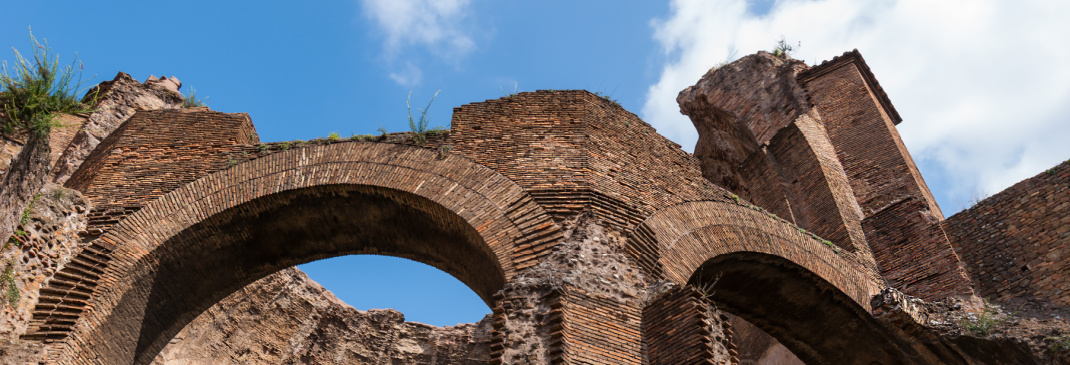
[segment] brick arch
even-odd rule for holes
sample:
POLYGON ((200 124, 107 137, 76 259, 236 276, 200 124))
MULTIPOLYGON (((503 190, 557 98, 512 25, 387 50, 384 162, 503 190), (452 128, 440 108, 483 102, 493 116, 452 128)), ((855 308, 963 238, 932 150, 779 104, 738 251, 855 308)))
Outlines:
POLYGON ((654 213, 634 230, 627 245, 635 260, 653 276, 681 284, 691 284, 701 289, 722 309, 744 318, 775 337, 807 363, 898 363, 899 355, 913 351, 885 329, 871 314, 870 299, 886 287, 878 274, 867 266, 853 253, 836 249, 817 238, 769 214, 733 202, 693 201, 664 208, 654 213))
POLYGON ((816 274, 850 297, 861 306, 868 309, 870 297, 884 288, 879 273, 865 265, 856 254, 836 249, 805 232, 774 216, 740 204, 715 201, 692 201, 659 209, 633 230, 626 249, 646 271, 656 277, 684 284, 703 263, 716 256, 741 252, 762 253, 784 258, 816 274))
POLYGON ((529 252, 532 242, 559 239, 560 230, 522 188, 497 172, 455 155, 444 155, 428 149, 391 144, 347 143, 305 148, 265 156, 207 176, 167 194, 124 220, 94 243, 110 256, 85 307, 65 342, 53 350, 53 359, 63 363, 148 363, 176 332, 203 310, 248 283, 286 267, 320 258, 357 253, 386 254, 414 259, 435 266, 457 277, 489 303, 492 294, 540 253, 529 252))

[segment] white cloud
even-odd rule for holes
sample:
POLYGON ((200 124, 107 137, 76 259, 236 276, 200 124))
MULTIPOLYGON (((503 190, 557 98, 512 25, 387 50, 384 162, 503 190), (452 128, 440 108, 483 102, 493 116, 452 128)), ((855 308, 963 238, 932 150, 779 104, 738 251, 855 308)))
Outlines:
MULTIPOLYGON (((1070 32, 1070 2, 1012 2, 997 0, 977 0, 966 3, 917 0, 883 1, 823 0, 778 0, 767 15, 747 14, 745 1, 675 0, 669 18, 652 22, 655 36, 668 60, 657 83, 650 87, 642 116, 668 137, 690 149, 698 138, 689 120, 680 114, 674 99, 680 90, 695 83, 710 67, 725 59, 731 46, 746 54, 769 48, 783 34, 790 42, 802 41, 802 48, 794 57, 813 64, 855 48, 859 49, 905 121, 899 125, 899 132, 927 178, 949 177, 950 191, 934 191, 942 202, 965 201, 973 191, 997 192, 1070 157, 1070 69, 1064 66, 1070 58, 1070 48, 1064 40, 1070 32)), ((944 206, 946 212, 960 207, 944 206)))
POLYGON ((415 86, 421 81, 422 75, 422 71, 411 62, 407 62, 401 69, 400 71, 390 73, 389 77, 401 86, 415 86))
POLYGON ((397 59, 409 46, 425 47, 431 54, 452 63, 475 49, 475 44, 464 25, 469 13, 470 0, 362 0, 362 8, 364 16, 375 21, 383 36, 384 57, 393 67, 402 69, 391 73, 390 77, 399 83, 408 86, 419 81, 420 70, 410 61, 398 61, 397 59))

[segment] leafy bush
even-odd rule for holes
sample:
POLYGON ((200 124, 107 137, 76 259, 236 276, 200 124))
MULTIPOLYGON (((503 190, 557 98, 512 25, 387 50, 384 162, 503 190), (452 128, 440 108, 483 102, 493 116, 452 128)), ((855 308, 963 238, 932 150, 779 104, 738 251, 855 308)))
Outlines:
POLYGON ((797 48, 792 46, 788 44, 784 36, 782 36, 777 42, 772 52, 774 56, 779 57, 786 58, 792 55, 797 52, 797 48))
POLYGON ((985 301, 983 309, 974 316, 962 318, 960 324, 964 329, 976 336, 987 337, 992 331, 1006 320, 1006 317, 1000 315, 998 306, 992 305, 985 301))
POLYGON ((184 95, 184 100, 181 108, 186 108, 205 107, 206 105, 205 100, 209 97, 198 98, 196 94, 196 90, 191 87, 188 95, 184 95))
MULTIPOLYGON (((428 112, 431 105, 441 90, 438 90, 433 96, 425 109, 417 109, 420 115, 419 118, 414 118, 410 101, 411 101, 411 91, 409 94, 409 98, 406 103, 408 108, 409 122, 410 129, 413 133, 412 139, 416 144, 425 144, 428 135, 444 130, 440 127, 428 128, 429 118, 428 112)), ((385 137, 385 129, 383 129, 384 135, 385 137)))
MULTIPOLYGON (((93 111, 81 103, 75 94, 82 84, 81 74, 82 64, 77 62, 77 53, 73 64, 60 68, 58 58, 46 44, 39 43, 31 31, 30 36, 34 48, 32 60, 28 60, 15 49, 16 63, 9 69, 6 60, 2 65, 3 72, 0 76, 0 109, 7 117, 0 123, 0 133, 7 135, 28 132, 43 137, 48 135, 52 127, 56 126, 55 117, 61 114, 85 113, 93 111), (78 80, 74 81, 76 75, 78 80)), ((90 103, 96 100, 92 97, 90 103)))

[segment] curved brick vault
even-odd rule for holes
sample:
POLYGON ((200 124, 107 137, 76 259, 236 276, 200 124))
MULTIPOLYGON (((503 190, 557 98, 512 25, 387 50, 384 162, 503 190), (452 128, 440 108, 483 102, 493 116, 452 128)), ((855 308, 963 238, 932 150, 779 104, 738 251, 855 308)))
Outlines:
POLYGON ((230 293, 259 278, 296 264, 344 254, 383 254, 409 258, 438 267, 466 283, 486 301, 516 272, 513 258, 525 254, 524 243, 553 234, 557 228, 522 189, 498 173, 454 155, 444 158, 429 149, 374 143, 349 143, 309 148, 274 154, 207 176, 162 197, 126 219, 97 240, 113 248, 110 262, 86 307, 90 308, 71 333, 68 356, 112 363, 149 363, 170 338, 195 316, 230 293))
MULTIPOLYGON (((912 363, 897 358, 908 350, 882 330, 871 314, 870 298, 887 287, 868 250, 841 249, 753 205, 703 178, 699 162, 618 105, 585 91, 539 91, 455 108, 451 131, 421 147, 397 140, 392 143, 350 142, 279 149, 276 145, 257 150, 255 134, 247 117, 234 120, 235 135, 252 137, 216 143, 206 158, 185 158, 191 149, 136 145, 146 140, 116 135, 86 163, 94 169, 71 177, 91 198, 115 195, 100 186, 122 184, 124 202, 108 205, 116 217, 73 266, 89 284, 51 284, 54 300, 38 306, 36 332, 25 337, 53 342, 49 359, 62 364, 147 364, 187 322, 230 293, 255 280, 295 264, 346 254, 386 254, 425 262, 457 277, 494 308, 497 322, 514 309, 498 298, 502 288, 516 283, 566 237, 559 223, 588 212, 615 238, 630 264, 650 280, 702 286, 719 276, 710 298, 757 325, 813 363, 912 363), (178 163, 199 162, 186 170, 184 186, 145 172, 157 152, 180 162, 150 166, 166 173, 178 163), (250 161, 228 162, 240 154, 250 161), (869 356, 857 350, 879 348, 869 356), (847 347, 855 352, 838 356, 847 347)), ((553 294, 553 299, 536 305, 553 309, 538 324, 550 335, 546 351, 565 360, 580 352, 603 351, 602 363, 636 363, 654 340, 641 323, 647 312, 678 319, 670 300, 665 307, 633 298, 597 297, 581 288, 553 294)), ((187 135, 197 134, 199 113, 139 113, 134 118, 147 131, 164 124, 187 135)), ((669 352, 683 341, 667 336, 669 352)), ((138 130, 132 123, 118 132, 138 130)))

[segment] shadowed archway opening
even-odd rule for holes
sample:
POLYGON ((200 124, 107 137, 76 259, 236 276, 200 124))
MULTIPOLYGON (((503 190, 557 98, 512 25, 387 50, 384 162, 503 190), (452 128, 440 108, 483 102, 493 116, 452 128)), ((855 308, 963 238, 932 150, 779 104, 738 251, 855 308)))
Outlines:
POLYGON ((427 264, 448 273, 467 285, 488 304, 492 302, 491 295, 505 284, 505 274, 498 260, 476 229, 455 213, 432 201, 414 194, 387 188, 362 185, 327 185, 286 191, 262 197, 231 208, 193 225, 167 240, 144 259, 156 262, 137 265, 138 269, 155 271, 138 273, 134 288, 126 293, 101 327, 103 335, 112 327, 117 329, 132 318, 142 317, 133 355, 135 364, 149 364, 171 338, 198 315, 233 292, 261 278, 288 267, 316 260, 343 255, 371 254, 401 257, 427 264))
POLYGON ((704 292, 720 309, 743 318, 772 336, 807 364, 891 364, 910 363, 902 360, 916 355, 915 351, 895 340, 891 334, 864 309, 848 296, 814 273, 791 261, 774 255, 746 252, 718 255, 707 261, 697 269, 688 282, 704 292))

